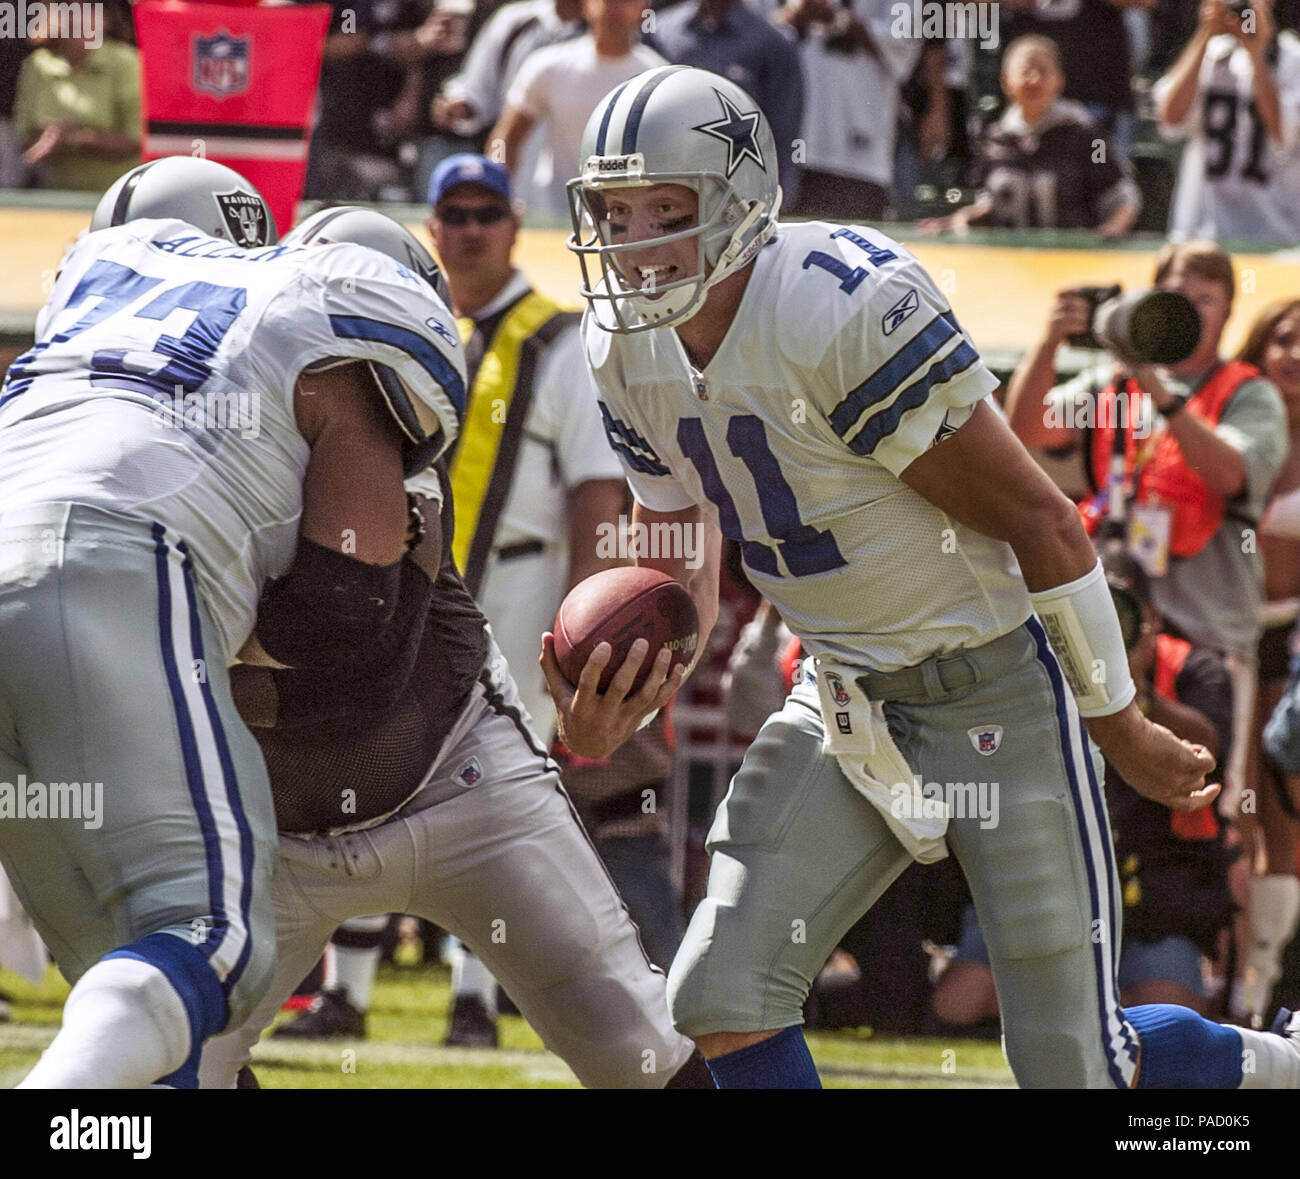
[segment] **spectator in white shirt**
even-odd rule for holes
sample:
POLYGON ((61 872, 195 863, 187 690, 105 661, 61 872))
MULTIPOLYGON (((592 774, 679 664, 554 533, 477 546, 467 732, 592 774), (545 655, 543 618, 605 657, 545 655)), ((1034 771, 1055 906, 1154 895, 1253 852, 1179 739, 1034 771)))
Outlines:
POLYGON ((646 70, 668 64, 663 57, 638 42, 644 0, 583 0, 583 12, 590 30, 583 36, 536 50, 522 63, 506 97, 505 111, 489 136, 487 154, 504 163, 514 178, 520 164, 521 150, 531 131, 540 124, 546 136, 533 177, 534 202, 529 211, 537 217, 567 221, 568 211, 565 184, 578 173, 580 137, 592 110, 611 89, 646 70))

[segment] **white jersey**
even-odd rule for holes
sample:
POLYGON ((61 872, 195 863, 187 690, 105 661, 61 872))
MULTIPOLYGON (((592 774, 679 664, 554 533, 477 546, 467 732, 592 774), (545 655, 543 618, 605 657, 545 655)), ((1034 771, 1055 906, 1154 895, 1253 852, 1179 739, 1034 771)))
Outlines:
POLYGON ((997 386, 926 271, 905 248, 871 228, 812 223, 781 225, 773 242, 759 251, 736 320, 704 372, 693 370, 673 329, 611 335, 587 311, 583 335, 601 398, 607 433, 640 503, 666 513, 698 505, 741 549, 747 574, 813 654, 887 671, 920 663, 930 656, 982 645, 1024 623, 1031 610, 1010 546, 965 529, 897 478, 913 460, 966 421, 976 405, 997 386))
MULTIPOLYGON (((1170 219, 1171 237, 1238 240, 1271 247, 1300 244, 1300 37, 1285 30, 1277 38, 1277 58, 1273 73, 1281 110, 1282 138, 1278 144, 1269 137, 1256 112, 1253 97, 1253 67, 1249 53, 1230 33, 1216 36, 1208 43, 1197 80, 1198 92, 1187 118, 1177 126, 1161 128, 1169 136, 1191 136, 1180 168, 1170 219)), ((1166 78, 1156 87, 1155 96, 1158 103, 1171 84, 1166 78)))
POLYGON ((197 586, 220 633, 226 657, 232 659, 251 631, 263 583, 287 570, 296 548, 309 447, 297 429, 292 395, 301 370, 330 357, 376 360, 392 367, 409 389, 440 397, 452 432, 456 402, 463 406, 464 364, 452 316, 423 280, 378 252, 351 245, 243 250, 176 220, 144 220, 86 235, 70 250, 37 324, 37 343, 12 366, 0 391, 0 511, 37 503, 74 502, 156 521, 186 540, 193 556, 197 586))

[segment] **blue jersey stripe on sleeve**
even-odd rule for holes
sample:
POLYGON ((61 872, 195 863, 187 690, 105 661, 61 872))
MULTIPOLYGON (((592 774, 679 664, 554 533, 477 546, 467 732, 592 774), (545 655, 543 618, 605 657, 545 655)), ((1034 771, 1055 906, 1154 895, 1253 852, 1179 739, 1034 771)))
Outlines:
POLYGON ((868 407, 886 398, 909 376, 923 365, 960 332, 952 312, 948 311, 936 317, 900 350, 857 387, 831 412, 830 421, 833 429, 842 437, 849 431, 868 407))
POLYGON ((851 450, 860 455, 869 455, 880 441, 896 431, 906 413, 924 403, 934 386, 943 384, 971 367, 979 358, 973 346, 963 339, 960 345, 941 361, 933 365, 924 376, 903 391, 889 407, 873 416, 862 430, 848 444, 851 450))
POLYGON ((383 343, 404 351, 419 363, 442 388, 452 402, 458 414, 464 415, 466 403, 466 392, 463 380, 451 362, 423 336, 400 326, 360 316, 330 315, 329 320, 335 335, 341 338, 367 340, 383 343))

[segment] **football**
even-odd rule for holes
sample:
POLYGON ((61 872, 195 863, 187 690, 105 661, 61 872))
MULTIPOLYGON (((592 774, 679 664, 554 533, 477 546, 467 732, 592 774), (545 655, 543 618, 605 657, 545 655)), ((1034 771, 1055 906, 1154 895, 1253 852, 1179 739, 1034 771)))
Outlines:
POLYGON ((561 670, 570 683, 575 685, 592 651, 602 640, 611 643, 613 655, 602 675, 598 690, 604 692, 637 638, 644 637, 650 648, 630 691, 635 692, 642 686, 661 647, 666 646, 672 651, 672 667, 693 659, 699 636, 699 617, 689 593, 680 583, 662 572, 642 567, 623 567, 602 571, 578 583, 562 602, 553 627, 555 654, 561 670))

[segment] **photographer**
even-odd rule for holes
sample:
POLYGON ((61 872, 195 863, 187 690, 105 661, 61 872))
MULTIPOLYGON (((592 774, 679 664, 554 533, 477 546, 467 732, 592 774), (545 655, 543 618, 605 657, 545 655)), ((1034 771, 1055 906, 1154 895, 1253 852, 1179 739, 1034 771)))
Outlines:
MULTIPOLYGON (((1253 365, 1220 359, 1220 341, 1231 311, 1235 283, 1231 258, 1213 243, 1195 242, 1166 246, 1158 257, 1154 286, 1186 296, 1196 308, 1201 329, 1198 342, 1188 358, 1159 371, 1150 364, 1116 365, 1106 386, 1092 371, 1053 389, 1056 350, 1067 337, 1088 331, 1091 304, 1077 289, 1059 293, 1043 337, 1009 381, 1006 407, 1011 427, 1025 445, 1059 452, 1082 445, 1085 468, 1093 488, 1103 489, 1111 463, 1116 419, 1124 431, 1131 542, 1139 542, 1144 565, 1154 576, 1152 595, 1173 633, 1228 656, 1235 692, 1234 733, 1246 733, 1253 701, 1263 575, 1252 532, 1288 448, 1285 409, 1276 388, 1253 365), (1124 412, 1116 415, 1117 386, 1125 390, 1124 412)), ((1226 781, 1227 805, 1240 789, 1244 742, 1239 742, 1226 781)), ((1101 500, 1088 505, 1100 515, 1101 500)))
POLYGON ((1174 238, 1240 239, 1264 246, 1294 246, 1300 233, 1300 37, 1288 31, 1277 33, 1272 0, 1202 0, 1196 32, 1168 73, 1156 84, 1154 95, 1161 132, 1171 138, 1189 137, 1173 201, 1169 229, 1174 238))

